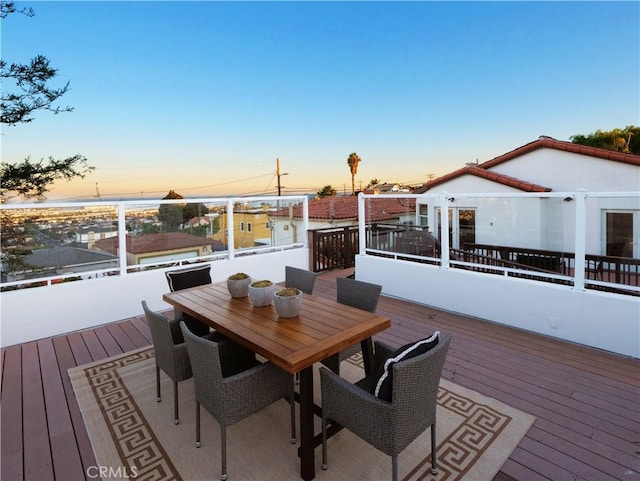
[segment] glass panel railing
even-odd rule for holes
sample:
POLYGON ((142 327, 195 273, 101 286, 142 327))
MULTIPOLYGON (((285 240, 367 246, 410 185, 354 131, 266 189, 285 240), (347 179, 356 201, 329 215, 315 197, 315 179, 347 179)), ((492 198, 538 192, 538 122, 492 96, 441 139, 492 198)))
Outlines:
POLYGON ((52 203, 16 205, 0 205, 2 236, 2 290, 49 285, 53 283, 132 273, 143 270, 210 261, 238 256, 306 246, 306 232, 308 225, 306 214, 306 198, 298 195, 278 198, 231 198, 104 202, 81 204, 52 203))
POLYGON ((592 289, 603 290, 635 288, 640 288, 640 195, 623 195, 597 194, 593 193, 587 196, 585 200, 586 233, 585 248, 585 287, 592 289))
POLYGON ((119 269, 119 260, 117 256, 96 248, 95 243, 104 239, 118 239, 118 218, 116 205, 101 204, 93 206, 68 206, 48 207, 32 206, 25 208, 3 209, 1 213, 2 243, 2 282, 4 291, 17 285, 34 286, 85 279, 117 274, 119 269))
POLYGON ((545 193, 535 194, 477 194, 399 195, 394 201, 409 206, 415 201, 414 220, 409 211, 403 213, 405 219, 385 207, 392 204, 390 196, 363 195, 360 208, 367 222, 360 227, 366 235, 365 254, 426 263, 487 273, 574 286, 579 289, 590 288, 640 296, 640 196, 636 193, 545 193))
MULTIPOLYGON (((142 269, 160 268, 187 263, 207 261, 228 256, 228 247, 225 241, 223 225, 227 204, 226 200, 214 201, 194 201, 182 199, 160 201, 153 203, 126 203, 125 213, 127 265, 130 272, 142 269)), ((119 240, 114 240, 110 247, 117 248, 119 240)))

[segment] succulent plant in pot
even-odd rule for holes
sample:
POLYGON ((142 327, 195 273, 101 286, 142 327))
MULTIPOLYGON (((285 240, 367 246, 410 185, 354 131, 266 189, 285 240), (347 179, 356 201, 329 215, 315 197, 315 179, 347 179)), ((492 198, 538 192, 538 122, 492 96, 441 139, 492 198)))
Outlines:
POLYGON ((272 304, 273 300, 273 294, 274 286, 272 281, 268 280, 259 280, 261 281, 256 281, 249 284, 249 296, 252 303, 256 306, 267 306, 272 304))
POLYGON ((249 287, 251 280, 250 276, 248 274, 241 272, 232 275, 227 278, 227 287, 230 293, 233 298, 240 298, 244 297, 248 295, 249 287))
POLYGON ((301 306, 303 297, 302 295, 302 291, 296 288, 284 288, 274 293, 274 304, 280 318, 289 318, 296 317, 299 313, 301 306))

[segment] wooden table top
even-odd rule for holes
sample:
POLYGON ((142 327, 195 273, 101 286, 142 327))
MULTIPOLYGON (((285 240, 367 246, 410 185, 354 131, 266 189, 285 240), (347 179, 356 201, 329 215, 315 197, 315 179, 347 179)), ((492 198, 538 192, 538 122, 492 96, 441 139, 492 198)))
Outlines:
POLYGON ((391 326, 389 318, 338 303, 334 300, 303 293, 303 301, 299 316, 287 319, 279 318, 274 306, 255 307, 247 297, 237 299, 230 296, 226 287, 226 281, 165 294, 162 299, 176 308, 209 325, 219 332, 249 348, 288 372, 296 373, 318 362, 391 326))

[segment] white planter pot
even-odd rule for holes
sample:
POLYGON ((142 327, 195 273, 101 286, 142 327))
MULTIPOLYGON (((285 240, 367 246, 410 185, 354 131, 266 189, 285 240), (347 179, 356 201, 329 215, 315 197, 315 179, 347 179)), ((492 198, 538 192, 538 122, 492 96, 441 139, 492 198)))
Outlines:
POLYGON ((249 290, 249 286, 251 282, 251 278, 247 278, 245 279, 227 279, 227 286, 229 292, 233 298, 238 298, 247 297, 249 290))
POLYGON ((276 310, 278 313, 279 317, 286 318, 290 318, 298 316, 301 306, 303 298, 301 290, 297 292, 299 292, 297 296, 280 296, 275 293, 273 297, 276 310))
POLYGON ((266 287, 254 287, 249 284, 249 297, 254 306, 262 307, 271 305, 273 301, 275 286, 273 285, 266 287))

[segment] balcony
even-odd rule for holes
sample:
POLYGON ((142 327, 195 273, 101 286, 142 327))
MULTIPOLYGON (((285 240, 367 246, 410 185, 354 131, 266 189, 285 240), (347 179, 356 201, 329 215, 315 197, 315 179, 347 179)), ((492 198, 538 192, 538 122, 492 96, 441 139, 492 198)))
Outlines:
MULTIPOLYGON (((625 255, 607 255, 606 226, 598 216, 605 212, 640 212, 638 195, 570 193, 544 197, 525 196, 396 196, 415 204, 415 214, 383 229, 375 229, 370 214, 376 210, 376 196, 360 196, 358 235, 352 236, 356 278, 384 285, 379 311, 392 318, 392 327, 378 338, 395 346, 418 339, 437 329, 453 333, 454 338, 445 369, 446 378, 537 416, 536 422, 494 479, 640 479, 637 452, 640 394, 640 326, 637 275, 616 276, 616 272, 630 272, 639 261, 636 230, 625 255), (425 231, 438 241, 432 248, 412 250, 417 244, 397 233, 425 231), (540 255, 541 250, 547 253, 533 265, 517 255, 540 255), (492 206, 492 217, 484 217, 483 204, 492 206), (475 209, 472 230, 468 211, 475 209)), ((214 230, 226 237, 221 250, 200 251, 190 256, 177 251, 155 258, 130 256, 126 234, 134 233, 141 209, 154 209, 176 201, 104 203, 102 216, 115 226, 115 257, 110 265, 40 276, 37 271, 22 279, 2 280, 2 479, 89 479, 86 468, 95 462, 66 371, 70 367, 149 345, 150 337, 139 303, 145 298, 153 309, 166 310, 160 296, 168 289, 163 273, 186 263, 211 263, 214 283, 238 271, 282 282, 285 264, 308 268, 345 246, 336 241, 320 253, 312 243, 306 198, 274 199, 197 199, 215 212, 200 227, 204 238, 214 239, 214 230), (273 230, 267 241, 263 233, 244 246, 238 238, 264 213, 294 204, 302 205, 302 216, 277 217, 264 221, 273 230)), ((353 274, 354 269, 326 271, 317 282, 319 295, 335 297, 335 276, 353 274)), ((42 204, 30 206, 2 206, 3 213, 38 209, 73 210, 78 206, 42 204)))

